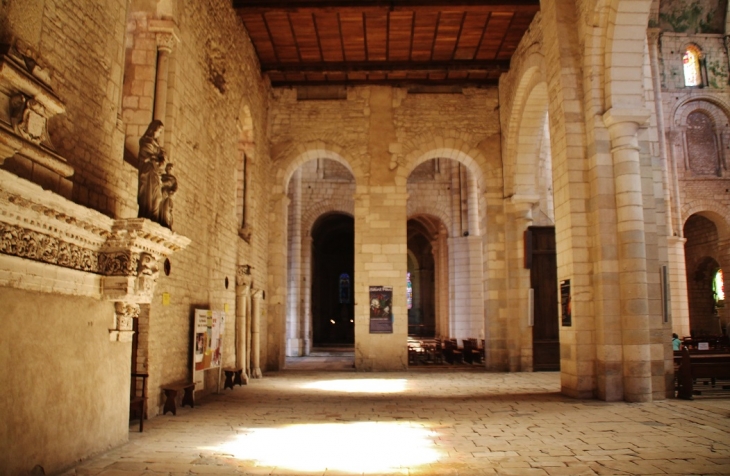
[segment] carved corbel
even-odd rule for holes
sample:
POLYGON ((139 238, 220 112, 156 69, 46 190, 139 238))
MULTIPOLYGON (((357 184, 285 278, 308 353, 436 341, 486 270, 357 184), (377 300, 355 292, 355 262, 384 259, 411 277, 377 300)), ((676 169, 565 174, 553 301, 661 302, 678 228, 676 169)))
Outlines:
POLYGON ((109 329, 110 337, 110 341, 127 342, 131 342, 134 333, 133 328, 133 319, 138 318, 139 317, 140 309, 139 305, 135 303, 128 303, 117 301, 115 305, 114 327, 109 329))

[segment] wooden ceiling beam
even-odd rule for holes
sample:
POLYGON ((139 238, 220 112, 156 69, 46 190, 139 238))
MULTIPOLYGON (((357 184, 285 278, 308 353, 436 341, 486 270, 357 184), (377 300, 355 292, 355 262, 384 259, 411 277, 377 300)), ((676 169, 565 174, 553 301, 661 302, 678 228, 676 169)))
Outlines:
POLYGON ((364 72, 372 73, 377 72, 390 73, 404 71, 442 72, 457 71, 484 71, 505 72, 509 71, 509 60, 468 60, 463 61, 401 62, 376 61, 343 62, 297 63, 287 64, 283 63, 273 64, 262 64, 262 73, 280 73, 284 74, 299 73, 341 73, 364 72))
POLYGON ((289 12, 308 13, 326 10, 345 12, 388 11, 443 11, 466 12, 529 12, 536 13, 539 9, 539 0, 456 0, 452 1, 444 0, 232 0, 233 8, 241 14, 249 13, 289 12))
POLYGON ((464 80, 454 80, 444 79, 440 80, 424 79, 408 79, 390 80, 387 79, 383 80, 353 80, 331 81, 313 81, 309 80, 297 81, 278 80, 270 82, 273 87, 324 86, 352 86, 385 85, 393 87, 401 87, 422 86, 426 87, 439 86, 459 86, 463 88, 475 88, 492 87, 498 85, 498 79, 464 80))

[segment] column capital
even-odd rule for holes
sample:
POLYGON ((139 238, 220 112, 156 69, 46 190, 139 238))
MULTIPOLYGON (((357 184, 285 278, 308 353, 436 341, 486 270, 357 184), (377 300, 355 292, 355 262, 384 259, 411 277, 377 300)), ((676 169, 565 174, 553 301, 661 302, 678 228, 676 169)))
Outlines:
POLYGON ((626 108, 614 107, 605 112, 602 117, 611 137, 612 146, 612 151, 629 148, 638 150, 638 144, 636 136, 638 129, 646 124, 651 116, 651 112, 645 108, 626 108))
POLYGON ((177 30, 177 26, 172 20, 152 19, 149 23, 149 31, 155 33, 156 33, 156 39, 158 50, 164 52, 171 53, 174 47, 180 40, 177 30))
POLYGON ((647 28, 647 37, 651 45, 652 44, 657 44, 662 34, 663 30, 659 28, 647 28))

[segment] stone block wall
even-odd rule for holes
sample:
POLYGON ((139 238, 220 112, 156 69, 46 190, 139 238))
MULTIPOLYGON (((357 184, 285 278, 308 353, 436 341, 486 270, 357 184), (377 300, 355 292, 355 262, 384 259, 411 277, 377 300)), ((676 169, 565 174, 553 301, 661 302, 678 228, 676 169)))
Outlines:
MULTIPOLYGON (((174 20, 179 41, 172 44, 169 65, 164 144, 180 187, 174 198, 174 231, 190 238, 193 244, 185 251, 171 258, 170 276, 160 275, 157 298, 150 304, 147 362, 150 374, 151 414, 158 412, 165 400, 159 386, 172 382, 191 378, 189 359, 192 312, 197 308, 226 311, 228 317, 223 350, 224 366, 235 363, 235 282, 237 265, 251 264, 255 290, 265 288, 267 235, 265 175, 268 161, 266 113, 269 89, 260 76, 258 64, 252 46, 227 2, 208 1, 182 5, 174 20), (244 152, 248 155, 249 198, 247 222, 252 232, 249 242, 239 236, 242 200, 238 173, 244 152), (169 296, 169 304, 162 300, 165 293, 169 296)), ((151 82, 150 67, 154 67, 156 45, 148 30, 155 20, 153 11, 130 11, 127 35, 127 59, 123 107, 127 136, 127 148, 136 141, 152 119, 151 82)), ((206 374, 204 393, 217 389, 217 370, 206 374)))
MULTIPOLYGON (((181 2, 179 10, 170 11, 179 41, 173 47, 169 60, 165 146, 180 187, 174 198, 174 231, 191 239, 192 247, 170 258, 171 272, 167 276, 160 261, 160 274, 152 303, 143 310, 140 336, 145 348, 139 352, 138 370, 149 372, 149 417, 158 414, 162 401, 161 385, 190 377, 191 321, 195 307, 229 311, 223 351, 224 365, 234 363, 235 278, 238 265, 250 264, 256 289, 265 289, 268 255, 268 171, 267 110, 270 88, 262 78, 254 50, 229 1, 181 2), (242 140, 251 159, 250 241, 245 241, 238 235, 236 169, 242 155, 242 140)), ((102 2, 13 0, 0 6, 0 38, 34 57, 51 76, 54 92, 66 106, 66 113, 52 119, 48 130, 59 154, 74 168, 72 200, 76 203, 115 218, 137 217, 137 171, 132 160, 125 160, 125 145, 136 144, 154 109, 155 43, 148 32, 151 20, 158 20, 155 2, 106 1, 102 2)), ((39 463, 49 475, 89 456, 125 442, 128 437, 129 393, 131 363, 130 343, 109 341, 109 329, 114 323, 114 305, 101 300, 101 281, 84 278, 77 286, 96 288, 80 297, 69 294, 64 285, 65 275, 44 264, 45 285, 36 292, 19 291, 17 278, 3 279, 0 300, 14 304, 7 335, 13 354, 3 353, 4 380, 15 389, 5 393, 3 407, 15 413, 3 415, 2 447, 7 448, 0 465, 9 474, 23 474, 39 463), (45 375, 44 379, 28 384, 28 375, 45 375)), ((217 372, 209 372, 204 393, 215 389, 217 372)))

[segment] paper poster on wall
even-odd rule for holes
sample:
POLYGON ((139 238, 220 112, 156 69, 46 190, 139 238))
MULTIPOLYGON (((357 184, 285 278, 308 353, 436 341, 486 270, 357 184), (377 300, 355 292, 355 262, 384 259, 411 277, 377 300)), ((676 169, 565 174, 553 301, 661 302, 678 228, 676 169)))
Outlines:
POLYGON ((198 389, 203 388, 204 382, 204 371, 211 368, 220 367, 222 359, 222 347, 225 325, 225 312, 197 309, 196 308, 194 321, 195 325, 195 329, 193 345, 194 378, 198 389))
POLYGON ((393 333, 392 303, 392 287, 382 286, 369 286, 370 318, 370 333, 393 333))
POLYGON ((564 280, 560 282, 560 288, 561 316, 562 326, 568 327, 572 326, 572 308, 571 299, 570 280, 564 280))

